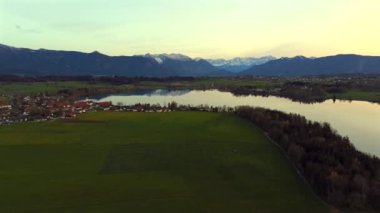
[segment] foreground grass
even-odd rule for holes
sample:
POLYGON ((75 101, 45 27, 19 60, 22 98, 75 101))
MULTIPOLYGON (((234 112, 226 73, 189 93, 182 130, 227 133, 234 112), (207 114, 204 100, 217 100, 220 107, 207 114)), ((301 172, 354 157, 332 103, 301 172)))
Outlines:
POLYGON ((0 212, 219 212, 326 212, 327 210, 311 193, 294 171, 277 148, 267 140, 261 131, 244 121, 231 115, 223 114, 188 112, 164 113, 125 113, 103 112, 86 114, 75 120, 19 124, 0 128, 0 212))

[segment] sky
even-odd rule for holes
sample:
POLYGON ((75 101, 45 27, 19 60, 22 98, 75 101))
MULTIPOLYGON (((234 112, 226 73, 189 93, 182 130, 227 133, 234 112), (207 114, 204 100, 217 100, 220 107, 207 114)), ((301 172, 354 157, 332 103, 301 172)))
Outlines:
POLYGON ((192 57, 215 58, 224 58, 272 55, 278 57, 290 57, 298 55, 311 56, 321 56, 352 53, 366 55, 380 55, 380 0, 0 0, 0 43, 17 47, 54 49, 59 50, 73 50, 87 52, 97 51, 110 55, 136 55, 150 53, 181 53, 192 57))

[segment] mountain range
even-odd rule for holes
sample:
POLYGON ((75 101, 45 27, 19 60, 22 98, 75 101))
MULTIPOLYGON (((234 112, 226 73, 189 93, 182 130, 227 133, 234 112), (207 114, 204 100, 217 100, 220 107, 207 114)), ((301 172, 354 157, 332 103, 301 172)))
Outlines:
POLYGON ((290 58, 282 58, 277 60, 273 60, 261 65, 254 66, 238 74, 241 75, 254 75, 277 76, 292 76, 315 75, 319 75, 356 74, 360 73, 365 74, 380 74, 380 56, 365 56, 350 54, 339 55, 316 58, 309 58, 301 56, 290 58))
POLYGON ((47 50, 43 49, 35 50, 23 48, 17 48, 4 45, 0 45, 0 74, 37 75, 111 75, 134 76, 159 77, 174 76, 220 76, 229 75, 229 72, 219 70, 215 67, 205 60, 194 60, 186 56, 170 54, 134 56, 108 56, 98 52, 86 53, 71 51, 63 51, 47 50))
POLYGON ((364 73, 365 74, 380 74, 380 56, 343 55, 329 56, 317 58, 309 58, 301 56, 290 58, 284 58, 276 59, 270 56, 259 58, 235 58, 230 60, 218 59, 209 59, 207 60, 199 58, 193 59, 187 56, 179 54, 151 54, 131 56, 111 56, 105 55, 96 51, 91 53, 85 53, 73 51, 61 51, 41 49, 37 50, 22 48, 17 48, 0 44, 0 74, 29 75, 116 75, 132 77, 140 76, 145 77, 191 76, 233 76, 237 75, 286 76, 327 75, 364 73))

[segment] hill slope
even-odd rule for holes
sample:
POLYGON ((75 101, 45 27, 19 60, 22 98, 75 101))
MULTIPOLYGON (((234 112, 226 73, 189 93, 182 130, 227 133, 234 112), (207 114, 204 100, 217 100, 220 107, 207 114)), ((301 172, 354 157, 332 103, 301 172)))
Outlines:
POLYGON ((318 58, 308 58, 300 56, 292 58, 283 58, 276 60, 270 61, 267 63, 260 65, 254 66, 241 73, 243 75, 260 75, 283 76, 317 75, 326 74, 332 75, 337 74, 354 74, 358 73, 369 74, 380 74, 380 57, 376 56, 345 55, 337 55, 335 56, 330 56, 318 58))

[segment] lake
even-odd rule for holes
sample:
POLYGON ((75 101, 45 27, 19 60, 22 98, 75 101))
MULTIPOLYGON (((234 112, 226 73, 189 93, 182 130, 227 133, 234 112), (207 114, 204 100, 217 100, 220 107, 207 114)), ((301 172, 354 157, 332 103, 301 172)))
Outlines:
POLYGON ((126 94, 112 95, 97 99, 100 101, 110 101, 114 104, 132 105, 138 103, 145 103, 165 105, 173 101, 185 105, 191 105, 228 106, 232 107, 244 105, 278 110, 289 113, 296 113, 304 116, 309 120, 321 122, 328 122, 340 134, 344 136, 348 136, 356 148, 364 152, 380 156, 380 105, 373 103, 362 101, 338 101, 328 100, 322 103, 308 104, 291 101, 290 99, 271 96, 267 97, 257 96, 236 96, 231 93, 214 90, 199 91, 195 90, 188 91, 184 90, 171 91, 165 90, 157 90, 153 91, 139 91, 126 94))

